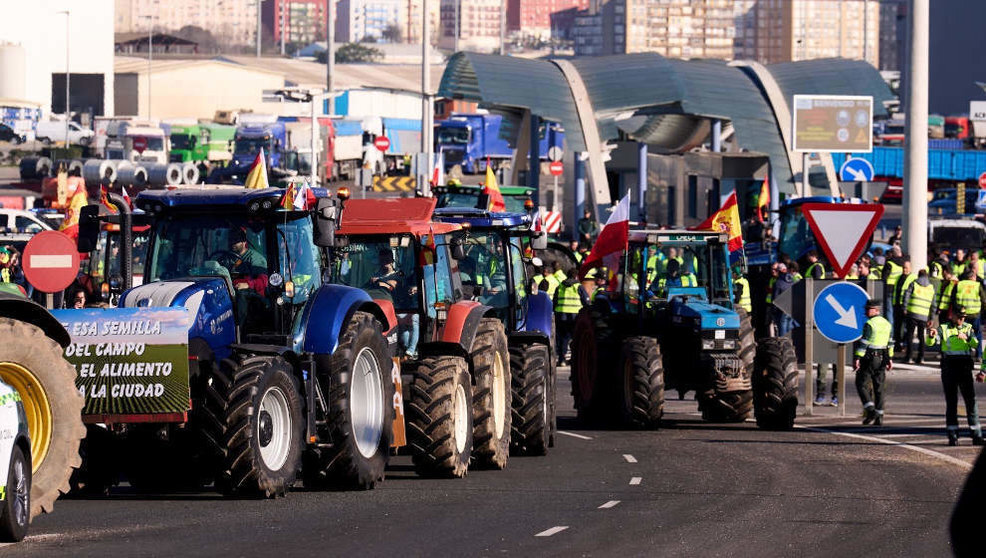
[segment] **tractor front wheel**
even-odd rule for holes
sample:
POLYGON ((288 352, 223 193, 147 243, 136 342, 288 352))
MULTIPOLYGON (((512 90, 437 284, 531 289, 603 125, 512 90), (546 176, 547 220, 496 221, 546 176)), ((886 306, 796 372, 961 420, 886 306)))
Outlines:
POLYGON ((754 411, 758 427, 768 430, 790 430, 794 424, 798 403, 798 373, 796 356, 792 341, 789 337, 762 339, 759 344, 756 365, 753 376, 754 411))
POLYGON ((472 388, 466 360, 456 356, 444 355, 424 358, 418 362, 407 405, 407 435, 414 465, 419 475, 429 477, 461 478, 467 474, 473 443, 472 388))
POLYGON ((664 399, 664 374, 660 349, 657 339, 649 337, 630 337, 624 341, 622 354, 621 411, 621 421, 624 425, 640 429, 658 429, 663 413, 664 399))
POLYGON ((511 436, 511 365, 503 323, 494 318, 484 318, 480 323, 473 345, 470 357, 475 388, 473 394, 473 462, 478 468, 491 469, 504 469, 508 460, 511 436))

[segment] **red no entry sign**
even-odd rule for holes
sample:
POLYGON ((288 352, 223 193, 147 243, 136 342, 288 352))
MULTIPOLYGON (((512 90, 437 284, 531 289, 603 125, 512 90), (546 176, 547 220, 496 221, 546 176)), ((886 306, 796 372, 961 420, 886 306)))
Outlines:
POLYGON ((374 144, 377 149, 382 152, 386 152, 390 146, 390 140, 385 136, 379 136, 374 140, 374 144))
POLYGON ((564 170, 564 166, 562 162, 558 161, 550 162, 549 169, 550 173, 555 176, 559 176, 563 174, 564 170))
POLYGON ((135 136, 132 141, 133 149, 139 153, 141 153, 147 149, 148 145, 147 138, 140 136, 135 136))
POLYGON ((62 291, 70 285, 77 276, 80 264, 79 254, 75 243, 69 236, 57 231, 44 231, 33 237, 24 248, 22 266, 26 278, 37 290, 47 293, 54 293, 62 291))

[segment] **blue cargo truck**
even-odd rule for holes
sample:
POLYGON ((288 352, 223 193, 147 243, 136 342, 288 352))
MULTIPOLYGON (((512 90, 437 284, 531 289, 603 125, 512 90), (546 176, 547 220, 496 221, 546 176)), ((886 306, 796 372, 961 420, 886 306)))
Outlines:
MULTIPOLYGON (((438 123, 436 127, 436 150, 443 153, 446 172, 456 165, 460 165, 463 172, 470 174, 486 172, 487 159, 495 169, 513 156, 513 150, 501 135, 502 116, 491 114, 466 114, 454 113, 451 117, 438 123)), ((564 132, 560 124, 547 122, 541 126, 539 137, 541 158, 546 160, 549 147, 556 146, 562 149, 564 142, 564 132)))

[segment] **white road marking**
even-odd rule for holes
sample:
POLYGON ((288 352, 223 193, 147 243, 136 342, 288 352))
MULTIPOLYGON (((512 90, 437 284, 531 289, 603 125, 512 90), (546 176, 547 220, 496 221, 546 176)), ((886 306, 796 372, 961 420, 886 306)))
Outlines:
POLYGON ((568 526, 556 526, 536 534, 535 537, 549 537, 554 535, 564 530, 568 529, 568 526))
POLYGON ((972 468, 972 464, 945 454, 925 448, 902 442, 883 438, 852 433, 829 430, 824 428, 813 427, 797 426, 806 430, 831 434, 870 441, 883 444, 896 446, 923 454, 946 462, 960 467, 967 470, 972 468))
POLYGON ((557 433, 563 435, 583 440, 591 440, 594 438, 587 436, 583 435, 565 431, 558 430, 557 433))
POLYGON ((629 482, 629 485, 640 485, 642 480, 642 477, 632 477, 629 482))
POLYGON ((623 454, 623 456, 624 460, 628 463, 637 463, 637 459, 632 455, 628 454, 623 454))
POLYGON ((611 500, 599 506, 597 509, 607 509, 612 508, 619 504, 621 502, 618 500, 611 500))

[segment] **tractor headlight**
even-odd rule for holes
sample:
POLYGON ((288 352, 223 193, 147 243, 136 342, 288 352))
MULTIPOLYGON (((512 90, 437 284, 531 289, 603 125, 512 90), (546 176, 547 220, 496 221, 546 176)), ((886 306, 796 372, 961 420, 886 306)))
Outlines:
POLYGON ((730 350, 734 350, 736 347, 736 341, 731 339, 728 339, 723 341, 723 349, 730 350))
POLYGON ((702 350, 714 350, 715 348, 715 341, 710 339, 703 339, 702 342, 702 350))

